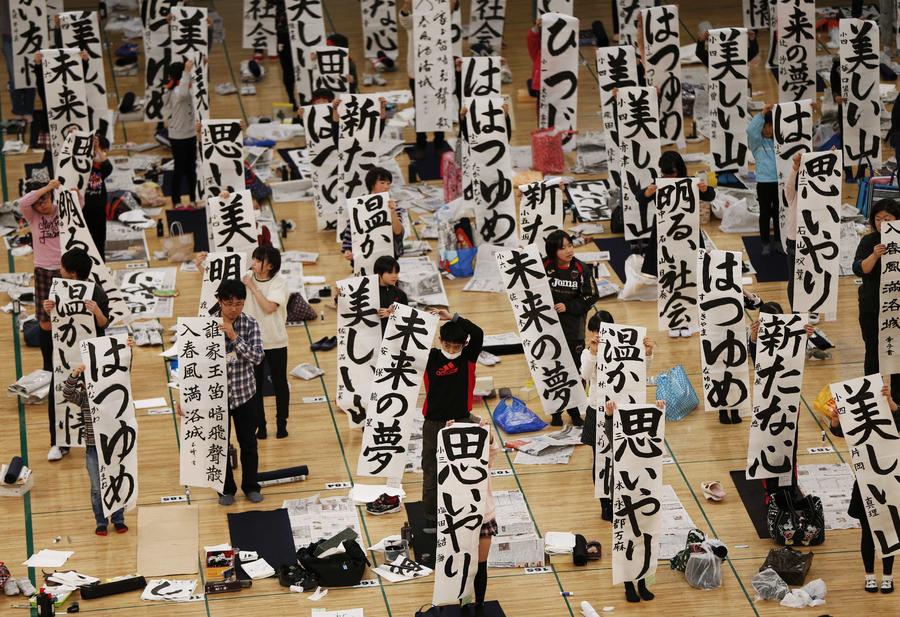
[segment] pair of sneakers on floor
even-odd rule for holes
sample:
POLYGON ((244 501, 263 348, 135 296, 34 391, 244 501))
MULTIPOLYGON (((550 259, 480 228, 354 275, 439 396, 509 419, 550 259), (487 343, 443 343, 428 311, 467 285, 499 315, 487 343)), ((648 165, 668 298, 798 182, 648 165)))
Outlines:
MULTIPOLYGON (((864 590, 870 593, 876 593, 880 590, 877 585, 876 579, 874 574, 866 574, 864 590)), ((883 575, 880 589, 881 593, 892 593, 894 590, 893 575, 883 575)))

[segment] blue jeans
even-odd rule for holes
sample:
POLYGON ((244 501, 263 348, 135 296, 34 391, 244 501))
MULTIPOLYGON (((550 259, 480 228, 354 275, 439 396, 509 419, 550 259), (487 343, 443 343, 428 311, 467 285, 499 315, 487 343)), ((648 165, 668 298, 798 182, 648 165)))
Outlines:
MULTIPOLYGON (((90 479, 91 491, 91 502, 96 524, 98 526, 107 526, 108 522, 104 515, 101 500, 101 493, 98 454, 95 446, 87 446, 85 453, 86 468, 90 479)), ((113 524, 124 524, 124 508, 113 513, 111 517, 113 524)))
POLYGON ((22 89, 14 89, 14 73, 12 39, 10 37, 3 35, 3 51, 6 62, 9 81, 8 86, 11 99, 11 110, 13 115, 29 115, 33 114, 35 101, 35 95, 36 91, 34 88, 22 89))

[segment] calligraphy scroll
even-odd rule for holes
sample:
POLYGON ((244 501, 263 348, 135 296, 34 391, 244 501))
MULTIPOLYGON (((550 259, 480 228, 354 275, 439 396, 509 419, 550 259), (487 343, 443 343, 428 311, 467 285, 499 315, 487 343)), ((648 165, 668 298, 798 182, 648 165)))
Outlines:
POLYGON ((367 171, 378 163, 379 155, 379 144, 375 142, 381 137, 383 123, 378 95, 359 95, 341 94, 340 98, 341 104, 339 108, 339 185, 342 189, 337 209, 337 238, 343 232, 348 222, 349 211, 346 205, 348 200, 369 193, 364 182, 367 171))
POLYGON ((470 9, 469 28, 469 40, 470 46, 479 45, 486 47, 490 54, 499 54, 501 50, 505 20, 506 0, 472 0, 470 9))
POLYGON ((207 254, 204 264, 198 315, 206 317, 218 313, 219 309, 216 294, 221 282, 225 280, 240 280, 249 269, 249 260, 246 253, 217 252, 207 254))
POLYGON ((532 377, 546 413, 555 414, 567 411, 583 411, 587 404, 587 398, 573 359, 565 343, 565 338, 556 312, 553 307, 550 285, 542 264, 537 246, 532 245, 519 250, 502 250, 495 253, 498 265, 511 305, 532 377))
POLYGON ((286 0, 286 8, 291 48, 291 59, 295 82, 295 93, 298 104, 310 101, 313 92, 312 63, 310 59, 310 52, 317 47, 324 44, 326 40, 322 12, 321 0, 286 0))
POLYGON ((364 432, 356 475, 401 479, 406 464, 416 402, 424 377, 424 373, 438 321, 437 316, 395 303, 377 356, 375 373, 366 413, 364 432))
POLYGON ((884 221, 881 225, 881 244, 885 245, 886 249, 880 260, 881 276, 880 280, 879 315, 879 369, 884 374, 891 375, 900 372, 900 222, 884 221))
POLYGON ((607 181, 601 180, 583 181, 569 183, 564 186, 570 207, 574 208, 581 220, 592 221, 609 220, 611 216, 610 205, 610 195, 607 181))
POLYGON ((884 384, 880 373, 860 378, 831 384, 830 388, 837 407, 841 428, 846 439, 850 454, 850 465, 854 472, 877 553, 883 558, 900 554, 900 486, 894 473, 900 463, 898 455, 898 432, 886 399, 881 393, 884 384))
POLYGON ((656 0, 618 0, 619 44, 630 47, 636 46, 638 30, 637 24, 637 20, 640 10, 656 6, 656 0))
POLYGON ((812 150, 813 121, 812 106, 812 100, 805 99, 800 101, 775 104, 773 111, 773 134, 775 146, 776 163, 779 185, 780 204, 779 213, 780 236, 786 248, 787 234, 787 214, 789 207, 785 186, 790 174, 794 156, 798 153, 804 153, 812 150))
POLYGON ((708 250, 700 248, 698 252, 699 316, 704 404, 707 411, 737 410, 750 411, 749 369, 748 365, 747 328, 744 318, 743 297, 741 282, 741 256, 740 252, 708 250))
POLYGON ((467 107, 470 99, 474 97, 483 97, 490 96, 499 97, 501 93, 501 65, 499 57, 485 56, 478 56, 461 58, 460 85, 460 96, 463 107, 467 107))
POLYGON ((374 273, 374 263, 380 257, 386 255, 393 256, 393 234, 390 210, 388 206, 390 199, 390 194, 386 192, 355 197, 350 203, 352 244, 354 272, 356 276, 365 276, 374 273))
POLYGON ((338 174, 340 159, 338 148, 338 123, 334 117, 332 105, 328 104, 305 106, 304 123, 308 154, 310 177, 313 187, 317 230, 335 229, 337 225, 337 209, 341 198, 338 174))
POLYGON ((805 325, 808 321, 808 314, 778 314, 760 313, 756 350, 752 416, 748 448, 746 475, 747 479, 777 478, 790 484, 794 467, 794 449, 796 445, 807 338, 805 325))
POLYGON ((698 180, 694 178, 661 178, 657 181, 656 202, 656 221, 658 237, 658 322, 660 331, 696 327, 699 318, 697 307, 697 250, 700 245, 699 200, 698 180))
POLYGON ((349 52, 347 48, 331 46, 321 46, 314 49, 315 60, 312 65, 314 78, 314 89, 322 88, 330 90, 335 93, 350 92, 350 87, 345 76, 349 74, 349 52))
POLYGON ((815 312, 833 316, 837 312, 838 281, 840 266, 840 218, 842 179, 842 159, 840 151, 807 152, 801 157, 797 194, 797 232, 796 237, 794 310, 800 312, 815 312))
POLYGON ((768 28, 770 20, 769 9, 769 0, 743 0, 743 24, 745 29, 761 29, 768 28))
POLYGON ((80 341, 97 337, 95 318, 85 304, 93 298, 94 284, 89 281, 80 281, 58 278, 54 278, 51 285, 48 298, 55 303, 50 315, 53 349, 54 428, 56 435, 55 444, 62 447, 85 447, 85 433, 80 407, 75 403, 64 400, 63 393, 64 383, 74 368, 81 364, 80 341))
POLYGON ((816 50, 815 29, 815 0, 778 0, 777 9, 777 55, 779 90, 779 102, 815 99, 816 95, 815 88, 816 84, 815 71, 816 50))
POLYGON ((52 44, 48 29, 48 13, 46 0, 9 0, 9 6, 11 25, 13 76, 13 84, 15 89, 37 88, 37 81, 33 61, 34 55, 41 50, 48 47, 52 44))
POLYGON ((75 129, 69 132, 65 137, 55 168, 57 178, 63 187, 69 189, 76 189, 80 192, 85 190, 92 167, 93 161, 93 137, 92 133, 75 129))
MULTIPOLYGON (((644 66, 646 73, 647 85, 658 89, 660 137, 664 143, 675 143, 681 147, 686 145, 683 128, 682 82, 681 74, 679 20, 677 4, 658 7, 641 10, 644 36, 644 66)), ((712 70, 712 58, 710 58, 710 67, 712 70)))
POLYGON ((409 43, 414 46, 415 114, 415 126, 417 132, 435 131, 450 131, 452 127, 454 88, 453 83, 455 71, 451 46, 450 9, 449 2, 433 2, 429 0, 413 0, 413 40, 409 43))
POLYGON ((718 172, 736 172, 746 169, 748 146, 747 127, 749 123, 749 98, 750 92, 747 30, 743 28, 710 29, 708 42, 709 66, 708 81, 710 120, 710 150, 713 157, 713 171, 718 172))
POLYGON ((91 128, 107 134, 108 112, 107 89, 103 58, 103 52, 97 12, 76 11, 59 14, 62 48, 75 48, 87 52, 88 58, 84 63, 84 77, 91 128))
POLYGON ((250 253, 258 246, 257 219, 249 190, 244 189, 230 193, 227 200, 220 197, 209 197, 207 204, 207 222, 210 239, 210 252, 225 252, 250 253))
POLYGON ((458 58, 463 57, 462 44, 462 39, 463 37, 461 11, 458 4, 457 9, 452 11, 451 12, 450 24, 451 28, 451 44, 452 54, 454 58, 458 58))
POLYGON ((772 69, 777 69, 778 65, 777 61, 778 57, 778 44, 777 39, 778 35, 777 12, 777 7, 779 0, 763 0, 768 2, 769 20, 769 51, 767 55, 767 68, 772 69))
POLYGON ((634 46, 621 46, 598 48, 596 53, 598 86, 600 92, 601 112, 607 155, 608 169, 616 186, 622 189, 621 161, 622 155, 619 146, 619 134, 614 91, 637 86, 637 69, 634 46))
POLYGON ((170 25, 171 43, 173 47, 173 56, 175 60, 185 63, 190 59, 193 63, 191 74, 191 92, 193 100, 195 119, 200 122, 209 119, 209 87, 208 70, 209 44, 208 35, 209 31, 207 8, 173 6, 171 10, 172 21, 170 25))
POLYGON ((373 61, 381 54, 395 61, 398 56, 398 32, 395 0, 362 0, 362 20, 364 40, 364 57, 373 61))
POLYGON ((520 185, 521 198, 519 206, 519 238, 520 246, 527 246, 533 244, 543 247, 546 236, 553 231, 564 228, 564 217, 561 190, 558 179, 520 185))
POLYGON ((478 557, 481 527, 485 523, 486 501, 488 497, 490 432, 485 428, 471 423, 456 423, 440 430, 437 439, 437 497, 438 501, 437 522, 437 548, 434 571, 435 581, 432 602, 434 606, 468 604, 474 601, 474 580, 478 567, 478 557))
POLYGON ((557 13, 567 15, 574 15, 574 0, 538 0, 535 2, 537 15, 542 16, 547 13, 557 13))
POLYGON ((91 131, 83 67, 80 50, 73 48, 62 49, 42 49, 42 66, 45 91, 45 100, 50 136, 50 142, 54 165, 58 163, 61 149, 69 130, 91 131))
POLYGON ((145 94, 144 117, 145 121, 160 121, 164 120, 163 99, 164 86, 168 79, 169 66, 172 61, 170 27, 167 19, 172 7, 179 4, 181 0, 141 0, 141 18, 143 30, 142 34, 145 59, 145 94))
POLYGON ((84 367, 83 373, 97 452, 100 486, 100 496, 104 518, 121 509, 130 510, 138 504, 138 476, 137 425, 131 387, 131 349, 128 345, 128 336, 123 334, 82 340, 80 344, 80 354, 84 367))
POLYGON ((243 49, 263 50, 267 56, 277 56, 277 43, 275 17, 275 3, 267 0, 243 0, 243 14, 242 45, 243 49))
POLYGON ((378 310, 380 306, 378 277, 373 275, 340 280, 336 283, 338 290, 337 313, 337 390, 336 401, 339 407, 347 413, 350 426, 358 428, 362 426, 373 381, 377 349, 381 342, 381 331, 378 310))
POLYGON ((179 399, 182 413, 180 428, 180 484, 188 486, 208 487, 220 493, 224 490, 229 439, 228 379, 225 352, 225 338, 220 317, 179 318, 177 325, 179 399))
POLYGON ((619 404, 613 416, 613 436, 614 480, 612 538, 612 564, 613 584, 643 580, 656 572, 663 518, 659 498, 662 487, 662 461, 664 450, 665 413, 663 409, 647 404, 619 404))
MULTIPOLYGON (((539 128, 552 127, 561 131, 574 131, 577 127, 577 112, 579 57, 578 45, 579 19, 570 16, 554 13, 545 13, 542 17, 539 116, 539 128)), ((576 143, 571 133, 562 138, 565 149, 573 149, 576 143)))
POLYGON ((881 163, 881 124, 879 34, 877 22, 857 19, 841 19, 839 37, 841 88, 843 111, 842 141, 844 166, 848 167, 857 166, 879 167, 881 163))
POLYGON ((660 156, 660 134, 656 90, 648 87, 627 87, 619 89, 616 103, 619 133, 619 147, 621 151, 622 196, 623 218, 625 229, 625 238, 629 241, 649 238, 652 230, 653 216, 649 206, 643 212, 638 203, 637 192, 643 193, 646 187, 653 183, 658 175, 657 167, 660 156))
POLYGON ((240 120, 205 120, 201 122, 201 130, 200 149, 202 161, 200 165, 201 169, 201 183, 206 193, 211 196, 218 196, 221 191, 228 191, 232 193, 245 188, 243 146, 243 137, 240 120))

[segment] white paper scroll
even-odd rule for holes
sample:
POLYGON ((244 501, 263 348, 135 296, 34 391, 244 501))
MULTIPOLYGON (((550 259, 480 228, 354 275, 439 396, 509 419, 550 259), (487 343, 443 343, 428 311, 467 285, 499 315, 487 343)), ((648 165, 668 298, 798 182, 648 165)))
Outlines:
POLYGON ((425 369, 438 323, 437 316, 396 303, 377 355, 375 374, 366 412, 365 425, 357 468, 357 475, 398 479, 402 477, 408 456, 409 442, 413 426, 413 416, 416 412, 416 401, 423 382, 425 369))
POLYGON ((432 602, 435 606, 464 604, 474 601, 474 579, 478 569, 478 556, 481 528, 485 520, 489 478, 489 430, 471 423, 455 423, 440 430, 437 439, 437 497, 438 501, 437 522, 437 549, 434 572, 435 580, 432 602))
POLYGON ((760 324, 756 344, 755 375, 746 472, 747 479, 777 478, 790 483, 794 469, 794 451, 798 428, 807 338, 805 326, 808 321, 807 313, 781 314, 759 313, 760 324))
POLYGON ((802 156, 799 174, 797 202, 797 225, 795 267, 794 310, 800 312, 811 312, 824 313, 828 316, 837 314, 838 279, 840 268, 840 217, 842 178, 842 160, 841 151, 808 152, 802 156))
POLYGON ((657 167, 660 156, 660 132, 656 90, 648 87, 628 87, 619 89, 615 107, 618 115, 619 145, 621 151, 622 197, 623 217, 625 229, 625 238, 629 241, 650 238, 653 220, 652 203, 648 205, 647 211, 641 212, 636 194, 645 190, 657 177, 657 167))
POLYGON ((461 90, 461 99, 463 107, 468 107, 469 98, 491 96, 497 97, 501 95, 501 65, 499 57, 487 56, 478 56, 461 58, 460 84, 461 90))
POLYGON ((57 178, 63 187, 69 189, 77 189, 80 193, 85 190, 92 167, 93 161, 93 134, 89 132, 75 129, 67 134, 63 143, 55 168, 57 178))
POLYGON ((743 0, 743 24, 745 29, 761 29, 768 28, 770 19, 769 12, 769 0, 743 0))
POLYGON ((605 180, 597 180, 593 181, 582 181, 565 184, 565 190, 570 207, 574 208, 579 218, 585 221, 592 221, 609 220, 611 216, 611 203, 609 187, 609 182, 605 180))
POLYGON ((228 452, 229 418, 227 368, 225 354, 225 337, 221 327, 221 319, 216 317, 203 317, 189 318, 179 317, 177 326, 179 399, 183 416, 180 423, 180 484, 188 486, 207 487, 221 493, 224 487, 228 452))
POLYGON ((881 276, 880 280, 879 341, 879 368, 882 374, 889 375, 900 373, 900 222, 884 221, 881 228, 881 242, 887 249, 880 259, 881 276))
POLYGON ((656 202, 656 218, 658 246, 657 258, 658 274, 658 327, 663 331, 697 326, 699 316, 697 306, 697 250, 700 246, 699 199, 698 179, 693 178, 662 178, 657 181, 656 202))
POLYGON ((506 0, 472 0, 469 21, 469 41, 470 47, 477 44, 485 46, 493 54, 501 54, 506 8, 506 0))
POLYGON ((375 260, 384 255, 393 256, 393 235, 390 209, 388 205, 391 196, 386 192, 355 197, 349 201, 354 272, 356 276, 366 276, 374 273, 375 260))
POLYGON ((79 50, 75 48, 42 49, 42 65, 51 148, 54 164, 58 162, 61 149, 66 136, 70 130, 90 131, 90 120, 83 66, 79 50))
POLYGON ((538 16, 542 16, 547 13, 556 13, 568 15, 573 15, 574 7, 574 0, 537 0, 535 4, 536 11, 538 16))
POLYGON ((778 47, 777 38, 778 34, 777 15, 777 7, 779 0, 763 0, 767 1, 769 9, 769 51, 767 55, 766 66, 770 69, 776 69, 778 66, 778 47))
POLYGON ((414 47, 415 81, 415 126, 417 132, 438 131, 450 131, 452 127, 454 88, 453 83, 455 71, 451 46, 450 7, 449 2, 434 2, 430 0, 414 0, 412 13, 413 25, 413 40, 408 43, 414 47))
POLYGON ((564 217, 562 199, 562 193, 558 181, 541 181, 518 186, 521 196, 519 207, 519 238, 520 246, 527 246, 533 244, 543 247, 546 236, 553 231, 564 228, 564 217))
POLYGON ((683 114, 678 5, 667 5, 642 10, 644 41, 644 67, 646 72, 647 86, 658 88, 659 98, 659 114, 660 136, 663 143, 674 143, 681 147, 685 145, 683 114))
POLYGON ((204 263, 198 316, 209 316, 214 308, 218 308, 216 293, 221 282, 227 279, 240 280, 249 269, 249 257, 243 253, 233 253, 222 252, 208 254, 204 263))
POLYGON ((882 155, 881 148, 880 62, 879 28, 875 21, 855 19, 841 19, 839 37, 841 88, 843 100, 843 121, 842 134, 844 165, 850 167, 864 165, 871 169, 880 167, 882 155))
POLYGON ((881 375, 875 374, 838 383, 832 383, 830 388, 837 406, 840 422, 850 453, 850 465, 854 472, 876 549, 876 553, 881 557, 889 557, 900 553, 900 485, 896 478, 896 471, 900 465, 898 454, 898 433, 894 419, 885 398, 881 393, 884 384, 881 375))
POLYGON ((618 8, 619 28, 619 45, 634 46, 637 41, 637 18, 641 9, 650 8, 656 6, 656 0, 619 0, 617 3, 618 8))
POLYGON ((613 416, 613 435, 614 481, 612 539, 612 566, 613 584, 643 580, 656 572, 663 518, 659 496, 662 490, 662 460, 665 449, 665 412, 654 405, 642 404, 619 404, 613 416))
POLYGON ((207 222, 210 240, 209 248, 210 252, 226 252, 251 253, 258 246, 257 217, 249 190, 245 189, 229 194, 228 199, 220 197, 209 197, 207 204, 207 222))
POLYGON ((16 89, 36 88, 37 84, 33 61, 34 55, 42 49, 49 47, 52 43, 48 31, 48 15, 46 0, 10 0, 9 5, 13 56, 12 57, 14 72, 13 84, 16 89))
POLYGON ((387 57, 395 60, 398 56, 398 34, 396 7, 396 0, 362 0, 361 4, 364 41, 364 57, 373 61, 382 53, 387 57))
POLYGON ((336 401, 339 407, 347 413, 350 426, 357 428, 361 427, 365 418, 366 407, 372 387, 377 350, 381 342, 380 319, 377 312, 380 307, 378 277, 374 275, 337 280, 338 295, 337 312, 337 370, 336 401))
POLYGON ((747 55, 748 41, 747 30, 743 28, 723 28, 710 30, 707 45, 709 57, 708 89, 709 93, 710 128, 710 150, 713 157, 713 170, 717 172, 736 172, 746 169, 748 145, 747 127, 750 118, 749 107, 750 88, 747 55))
POLYGON ((552 414, 575 410, 583 412, 587 404, 587 398, 572 356, 568 349, 557 314, 553 307, 551 289, 536 246, 532 245, 520 250, 498 251, 495 255, 510 302, 532 377, 539 394, 545 413, 552 414))
POLYGON ((167 18, 172 7, 178 4, 180 0, 141 0, 141 14, 145 62, 144 82, 145 86, 145 94, 144 117, 145 121, 160 121, 164 120, 163 99, 164 86, 168 79, 168 68, 172 61, 170 27, 167 18))
POLYGON ((376 142, 381 138, 383 121, 380 116, 380 104, 378 95, 358 95, 340 94, 341 104, 339 108, 339 175, 338 186, 342 188, 337 208, 337 234, 338 240, 349 220, 348 200, 368 193, 365 183, 366 170, 379 162, 380 144, 376 142))
POLYGON ((200 163, 201 171, 201 183, 207 196, 216 196, 222 191, 234 192, 245 188, 243 146, 243 137, 240 120, 223 120, 218 119, 201 121, 200 151, 202 159, 200 163))
POLYGON ((816 95, 815 89, 816 85, 815 71, 816 49, 815 26, 815 0, 778 0, 777 9, 777 59, 780 102, 793 101, 804 99, 815 99, 816 95))
POLYGON ((63 397, 63 386, 73 369, 81 364, 80 341, 96 337, 96 325, 94 315, 86 308, 86 302, 92 299, 94 286, 92 282, 55 278, 52 282, 48 298, 56 304, 50 313, 53 348, 53 378, 55 419, 56 445, 62 447, 85 447, 84 428, 80 408, 77 404, 65 401, 63 397))
MULTIPOLYGON (((542 16, 541 45, 541 74, 539 108, 539 127, 544 128, 552 127, 561 131, 574 131, 577 127, 577 113, 579 57, 578 45, 579 19, 570 16, 554 13, 546 13, 542 16)), ((574 149, 575 143, 573 135, 567 135, 562 139, 565 149, 574 149)))
POLYGON ((335 93, 350 92, 350 86, 346 78, 349 73, 349 52, 347 48, 332 46, 319 46, 313 50, 314 58, 312 63, 314 82, 312 86, 316 89, 322 88, 330 90, 335 93))
POLYGON ((295 82, 295 94, 298 104, 310 101, 313 89, 312 80, 312 62, 310 58, 310 52, 315 48, 325 43, 326 39, 322 14, 322 7, 321 0, 286 0, 286 8, 291 48, 291 59, 295 82))
POLYGON ((242 48, 247 49, 261 49, 269 56, 277 55, 277 40, 275 28, 275 4, 264 0, 243 0, 243 11, 242 48))
POLYGON ((598 48, 596 53, 598 86, 600 92, 601 112, 607 155, 608 169, 616 186, 622 189, 621 160, 622 155, 619 146, 619 133, 616 112, 616 102, 613 92, 624 88, 637 86, 637 68, 635 56, 635 47, 622 45, 621 46, 598 48))
POLYGON ((513 246, 516 242, 516 215, 512 181, 513 175, 505 112, 502 99, 498 97, 479 97, 471 99, 465 119, 468 128, 469 170, 472 176, 476 225, 481 241, 496 245, 513 246))
POLYGON ((450 20, 451 24, 451 43, 452 55, 456 58, 463 57, 462 42, 463 37, 462 24, 462 13, 458 5, 457 10, 451 12, 451 16, 450 20))
POLYGON ((100 482, 100 498, 104 517, 108 517, 120 509, 130 510, 138 504, 138 457, 137 442, 138 430, 131 388, 131 349, 128 345, 128 336, 123 334, 82 340, 80 344, 80 355, 85 368, 83 373, 87 395, 90 402, 90 413, 97 452, 100 482))
POLYGON ((779 185, 780 206, 779 213, 780 236, 785 248, 787 239, 787 213, 789 206, 785 189, 786 182, 790 176, 794 156, 799 153, 812 151, 813 118, 811 100, 805 100, 776 104, 773 109, 773 134, 775 146, 776 163, 779 185))
POLYGON ((747 327, 745 322, 741 281, 741 252, 698 249, 698 268, 701 358, 704 404, 706 411, 738 410, 743 412, 750 411, 750 398, 747 335, 747 327))
POLYGON ((85 65, 85 85, 87 93, 87 102, 91 119, 90 125, 97 131, 107 122, 108 107, 106 79, 103 58, 103 50, 97 12, 76 11, 59 14, 62 48, 75 48, 86 51, 89 57, 85 65))
POLYGON ((206 8, 172 6, 171 12, 172 18, 170 28, 173 60, 184 63, 189 60, 193 62, 191 73, 191 91, 194 108, 195 120, 201 121, 209 119, 209 81, 208 77, 209 31, 206 8))
POLYGON ((646 335, 646 328, 638 326, 628 326, 603 323, 600 329, 600 338, 597 361, 597 386, 599 394, 598 401, 612 400, 618 403, 646 403, 646 353, 644 342, 646 335))
POLYGON ((337 208, 341 197, 338 179, 339 157, 337 142, 338 123, 333 117, 331 104, 305 106, 304 119, 310 175, 313 187, 317 230, 335 229, 337 225, 337 208))

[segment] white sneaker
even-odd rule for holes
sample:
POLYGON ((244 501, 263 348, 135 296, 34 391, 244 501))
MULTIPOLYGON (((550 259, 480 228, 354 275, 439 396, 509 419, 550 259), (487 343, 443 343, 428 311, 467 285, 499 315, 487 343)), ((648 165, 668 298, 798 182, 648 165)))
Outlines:
POLYGON ((47 456, 47 461, 57 461, 63 459, 63 454, 58 446, 52 446, 49 450, 47 456))
POLYGON ((675 329, 669 329, 668 332, 668 336, 671 338, 680 338, 681 336, 681 331, 680 327, 675 329))
POLYGON ((372 76, 372 79, 375 85, 383 86, 387 84, 386 80, 382 77, 381 76, 376 74, 372 76))
POLYGON ((694 332, 692 328, 684 327, 685 328, 680 328, 680 336, 684 338, 689 338, 693 335, 693 331, 694 332))
POLYGON ((368 74, 364 74, 362 82, 362 85, 367 86, 371 86, 373 83, 373 79, 372 75, 368 74))

